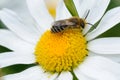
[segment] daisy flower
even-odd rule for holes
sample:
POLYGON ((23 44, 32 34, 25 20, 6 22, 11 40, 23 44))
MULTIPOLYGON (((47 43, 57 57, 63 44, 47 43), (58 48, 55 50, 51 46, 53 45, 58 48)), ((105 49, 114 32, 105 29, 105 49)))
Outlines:
POLYGON ((0 29, 0 45, 2 45, 12 50, 11 52, 7 52, 3 53, 0 54, 0 68, 1 68, 12 65, 19 64, 29 64, 36 63, 36 66, 31 67, 21 72, 14 74, 3 76, 4 80, 120 80, 120 66, 119 61, 120 47, 120 38, 118 37, 101 38, 97 38, 98 36, 113 27, 120 22, 120 7, 115 7, 117 8, 112 9, 105 13, 105 11, 110 1, 111 0, 74 0, 75 5, 80 17, 82 18, 88 9, 90 12, 86 20, 86 22, 93 24, 97 23, 101 18, 101 20, 96 29, 88 33, 89 29, 93 26, 87 25, 85 26, 84 30, 80 31, 80 29, 66 29, 65 31, 58 33, 51 33, 50 29, 53 22, 58 20, 67 19, 73 16, 71 16, 71 15, 65 6, 63 0, 61 0, 58 4, 56 12, 56 18, 54 19, 52 18, 47 9, 45 5, 44 0, 27 0, 27 2, 29 10, 35 21, 36 25, 32 26, 28 25, 23 22, 26 20, 22 20, 17 14, 10 10, 6 9, 1 10, 0 13, 0 18, 2 22, 6 25, 8 29, 0 29))

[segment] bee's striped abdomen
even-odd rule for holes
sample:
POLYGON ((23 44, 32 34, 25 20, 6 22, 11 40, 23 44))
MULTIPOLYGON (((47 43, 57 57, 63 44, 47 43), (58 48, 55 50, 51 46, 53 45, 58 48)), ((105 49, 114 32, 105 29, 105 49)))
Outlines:
POLYGON ((65 28, 65 26, 52 26, 51 31, 51 32, 56 33, 63 31, 65 28))

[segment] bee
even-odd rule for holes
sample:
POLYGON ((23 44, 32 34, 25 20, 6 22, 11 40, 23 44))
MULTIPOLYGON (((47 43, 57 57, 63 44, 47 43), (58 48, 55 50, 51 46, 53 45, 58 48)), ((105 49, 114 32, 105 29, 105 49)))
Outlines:
POLYGON ((66 29, 75 28, 82 28, 80 27, 84 28, 85 26, 85 21, 82 19, 77 17, 73 17, 71 18, 57 21, 56 20, 53 24, 51 30, 51 32, 56 33, 60 32, 66 29))
POLYGON ((54 33, 62 32, 63 31, 67 29, 76 28, 80 29, 80 28, 84 29, 86 25, 86 24, 93 25, 89 23, 85 23, 87 22, 85 21, 89 13, 89 11, 84 19, 78 17, 74 17, 67 19, 56 21, 52 24, 51 32, 54 33))

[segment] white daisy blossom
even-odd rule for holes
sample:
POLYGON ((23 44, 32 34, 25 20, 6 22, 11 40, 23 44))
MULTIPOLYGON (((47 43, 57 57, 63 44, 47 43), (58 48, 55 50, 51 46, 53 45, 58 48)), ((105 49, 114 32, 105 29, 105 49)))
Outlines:
MULTIPOLYGON (((90 12, 86 20, 88 22, 94 24, 99 20, 101 19, 100 23, 99 23, 98 27, 91 32, 86 35, 86 38, 88 42, 87 46, 88 52, 89 50, 89 55, 85 61, 75 69, 73 70, 76 76, 79 80, 120 80, 120 64, 118 63, 120 60, 117 56, 120 55, 120 37, 116 37, 102 38, 94 39, 98 36, 113 27, 120 22, 120 7, 117 7, 106 12, 106 14, 105 11, 110 1, 108 0, 99 0, 101 1, 95 0, 91 0, 89 3, 89 0, 74 0, 74 2, 78 11, 79 15, 79 16, 83 16, 86 11, 90 9, 90 12), (111 58, 110 55, 114 55, 111 58), (104 16, 103 17, 104 12, 105 14, 104 16), (102 56, 107 55, 104 57, 102 56)), ((37 23, 38 23, 39 27, 29 27, 25 24, 22 22, 25 20, 20 19, 20 17, 12 11, 7 9, 4 9, 0 11, 0 18, 2 22, 6 25, 9 30, 4 29, 0 29, 0 45, 4 46, 12 50, 13 50, 13 52, 9 52, 3 53, 0 54, 0 68, 16 64, 26 64, 35 63, 35 58, 34 53, 33 55, 35 45, 37 42, 41 34, 42 33, 51 27, 51 24, 54 20, 50 14, 49 13, 45 6, 44 0, 27 0, 28 7, 29 9, 31 14, 37 23)), ((39 66, 35 66, 30 68, 19 73, 3 76, 4 80, 34 80, 73 80, 73 77, 71 73, 66 71, 62 72, 58 77, 58 73, 52 74, 47 73, 39 66)), ((64 4, 63 1, 60 1, 57 8, 56 20, 65 19, 70 18, 71 16, 64 4)), ((88 30, 89 30, 91 26, 85 26, 87 27, 83 30, 83 34, 86 34, 88 30)))

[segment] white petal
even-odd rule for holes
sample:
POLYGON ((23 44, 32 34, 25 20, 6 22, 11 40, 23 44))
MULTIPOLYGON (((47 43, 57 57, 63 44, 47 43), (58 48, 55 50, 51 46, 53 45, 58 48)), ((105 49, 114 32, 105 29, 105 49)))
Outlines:
POLYGON ((75 5, 80 17, 83 18, 83 17, 87 10, 89 10, 94 6, 95 2, 95 0, 90 0, 92 1, 86 0, 81 0, 77 1, 79 0, 74 0, 75 5))
POLYGON ((17 64, 28 64, 35 63, 35 59, 34 54, 29 53, 31 54, 22 54, 19 52, 20 53, 14 52, 7 52, 5 53, 1 53, 0 56, 0 68, 12 65, 17 64))
MULTIPOLYGON (((102 0, 93 0, 94 2, 93 6, 91 7, 90 12, 87 18, 87 21, 88 23, 95 24, 97 21, 100 20, 101 17, 102 17, 106 9, 106 10, 110 1, 110 0, 104 0, 103 2, 102 0)), ((90 27, 87 27, 87 26, 85 28, 83 32, 85 35, 91 27, 91 26, 90 27)), ((89 4, 89 0, 86 1, 86 3, 83 5, 88 6, 88 5, 85 5, 85 4, 87 4, 87 1, 88 1, 88 4, 89 4)), ((91 2, 90 5, 92 5, 91 2)))
POLYGON ((26 70, 19 73, 15 74, 8 75, 3 77, 3 79, 8 80, 41 80, 41 76, 40 75, 42 74, 42 70, 37 66, 30 68, 26 70))
POLYGON ((39 24, 38 28, 41 32, 41 26, 44 30, 49 29, 50 26, 51 28, 51 23, 53 22, 53 18, 52 17, 49 13, 45 5, 45 4, 44 0, 27 0, 28 7, 30 11, 32 16, 34 17, 35 21, 39 24))
POLYGON ((15 74, 4 76, 3 79, 8 80, 54 80, 57 75, 55 74, 51 74, 51 76, 47 75, 44 75, 44 73, 42 69, 38 66, 34 66, 36 67, 32 67, 22 72, 15 74), (46 77, 46 78, 45 79, 45 77, 46 77))
POLYGON ((91 78, 93 78, 93 80, 120 80, 119 74, 120 76, 120 69, 119 71, 120 67, 120 64, 114 62, 110 60, 103 57, 97 56, 95 57, 90 57, 85 60, 84 63, 79 66, 79 71, 86 75, 87 76, 91 78))
MULTIPOLYGON (((93 18, 93 17, 96 18, 92 20, 92 22, 96 22, 101 18, 107 7, 110 1, 110 0, 101 1, 101 0, 100 1, 92 0, 91 1, 87 0, 74 0, 75 5, 80 17, 84 18, 86 15, 85 16, 86 12, 86 11, 90 10, 90 12, 87 18, 93 18), (95 13, 99 12, 99 14, 97 14, 95 13), (86 4, 87 4, 87 5, 86 6, 86 4), (100 13, 100 11, 101 11, 101 12, 100 13)), ((90 19, 88 19, 88 20, 89 20, 90 19)))
POLYGON ((28 27, 22 23, 23 19, 22 21, 19 16, 13 12, 7 9, 4 9, 0 11, 0 18, 7 27, 12 31, 22 38, 22 39, 32 43, 36 43, 36 41, 37 41, 39 36, 35 29, 31 27, 28 27))
POLYGON ((88 39, 86 40, 91 40, 103 33, 113 27, 120 22, 120 7, 116 7, 118 8, 115 8, 107 12, 104 16, 96 29, 91 32, 87 34, 86 38, 88 39))
POLYGON ((68 19, 68 18, 72 17, 68 10, 67 9, 65 5, 63 0, 60 0, 56 10, 56 20, 68 19))
POLYGON ((112 55, 108 54, 100 54, 100 56, 103 56, 112 60, 116 62, 120 63, 120 54, 110 54, 112 55))
POLYGON ((72 74, 69 72, 62 72, 57 79, 58 80, 73 80, 72 74))
POLYGON ((97 54, 90 51, 89 51, 88 55, 89 53, 89 57, 98 56, 98 55, 103 57, 107 57, 106 58, 118 63, 120 63, 120 54, 97 54))
POLYGON ((76 68, 74 71, 74 72, 76 76, 79 80, 94 80, 89 77, 85 75, 79 71, 79 68, 76 68))
POLYGON ((39 80, 55 80, 57 78, 58 74, 56 73, 50 74, 52 73, 48 73, 44 71, 41 75, 41 79, 39 80))
POLYGON ((91 40, 88 44, 88 49, 93 52, 95 53, 102 54, 120 54, 120 38, 119 37, 115 37, 113 38, 104 38, 96 39, 92 41, 91 40))
POLYGON ((32 53, 34 50, 34 45, 28 43, 22 40, 11 32, 7 30, 1 29, 0 30, 0 45, 4 46, 12 50, 19 52, 25 52, 30 53, 28 52, 32 53))

